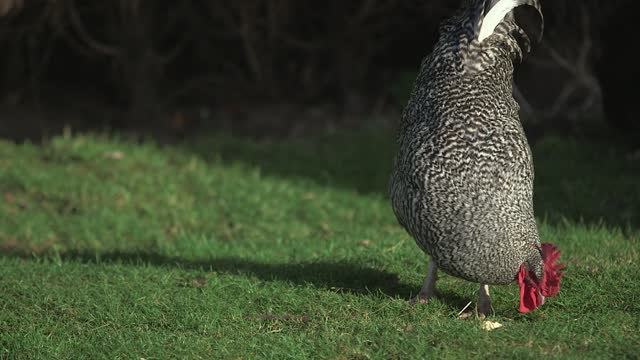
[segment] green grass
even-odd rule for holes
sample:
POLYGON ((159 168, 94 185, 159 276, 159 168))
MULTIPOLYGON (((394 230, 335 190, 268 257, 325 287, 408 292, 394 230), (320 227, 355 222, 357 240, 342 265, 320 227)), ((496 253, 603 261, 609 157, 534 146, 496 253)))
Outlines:
POLYGON ((220 136, 192 141, 187 145, 164 147, 96 136, 59 137, 41 146, 0 143, 0 357, 52 359, 70 358, 147 359, 188 358, 329 358, 333 359, 408 358, 639 358, 640 350, 640 160, 626 160, 628 149, 619 144, 547 137, 533 147, 537 173, 535 203, 542 240, 559 244, 568 267, 560 294, 534 313, 518 314, 518 286, 492 287, 494 317, 503 327, 489 333, 478 320, 459 321, 455 315, 475 298, 476 285, 443 275, 438 284, 442 295, 427 305, 410 307, 406 300, 419 289, 429 261, 396 222, 385 194, 393 147, 391 133, 360 132, 281 143, 257 143, 220 136))

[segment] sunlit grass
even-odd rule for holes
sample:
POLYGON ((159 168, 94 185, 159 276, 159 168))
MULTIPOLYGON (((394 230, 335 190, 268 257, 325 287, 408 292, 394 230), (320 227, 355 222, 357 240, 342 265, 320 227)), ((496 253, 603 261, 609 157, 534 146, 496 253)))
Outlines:
POLYGON ((441 296, 427 305, 410 307, 406 300, 419 290, 428 260, 396 222, 385 194, 393 150, 391 134, 366 132, 279 143, 257 143, 220 136, 199 139, 180 146, 164 147, 93 136, 59 137, 42 146, 0 143, 0 298, 0 358, 399 358, 538 358, 542 355, 560 358, 635 358, 640 356, 640 162, 626 159, 626 149, 620 145, 554 138, 544 139, 533 148, 536 164, 536 208, 542 240, 558 244, 568 265, 560 295, 532 314, 519 315, 517 286, 493 287, 492 295, 495 314, 491 319, 505 326, 489 333, 477 321, 456 320, 456 314, 475 297, 476 286, 444 275, 439 283, 441 296))

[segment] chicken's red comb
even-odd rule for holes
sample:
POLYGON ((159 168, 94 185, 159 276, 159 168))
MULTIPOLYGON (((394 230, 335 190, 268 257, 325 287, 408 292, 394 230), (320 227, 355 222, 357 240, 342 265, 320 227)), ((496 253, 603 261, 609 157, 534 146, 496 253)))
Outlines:
POLYGON ((542 281, 540 285, 542 294, 546 297, 551 297, 556 296, 560 288, 560 281, 565 272, 559 272, 565 265, 564 263, 556 264, 562 252, 554 244, 548 243, 544 243, 541 245, 543 256, 544 272, 542 281))

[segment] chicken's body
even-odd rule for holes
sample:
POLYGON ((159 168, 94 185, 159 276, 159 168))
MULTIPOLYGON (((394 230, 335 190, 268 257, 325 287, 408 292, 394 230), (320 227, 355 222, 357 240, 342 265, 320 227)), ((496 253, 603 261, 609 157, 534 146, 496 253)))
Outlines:
MULTIPOLYGON (((390 195, 394 212, 399 222, 432 259, 432 269, 421 294, 423 298, 432 296, 436 267, 456 277, 482 284, 506 284, 514 281, 523 264, 542 280, 544 264, 533 208, 533 185, 534 173, 531 152, 518 115, 519 107, 512 95, 514 63, 528 48, 528 41, 517 42, 515 37, 523 34, 515 21, 504 19, 492 34, 481 42, 476 39, 480 27, 477 23, 487 9, 485 1, 472 1, 468 6, 442 26, 440 39, 429 56, 424 60, 409 102, 403 113, 397 140, 398 150, 390 182, 390 195)), ((488 290, 482 286, 481 293, 488 307, 488 290)))

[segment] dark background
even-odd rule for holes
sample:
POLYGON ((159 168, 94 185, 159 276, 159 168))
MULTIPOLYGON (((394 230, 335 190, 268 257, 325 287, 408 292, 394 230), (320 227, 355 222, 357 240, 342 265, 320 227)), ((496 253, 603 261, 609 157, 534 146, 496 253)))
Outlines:
MULTIPOLYGON (((205 131, 227 131, 236 135, 289 137, 316 132, 326 128, 354 128, 377 117, 396 122, 420 62, 436 40, 438 23, 456 8, 458 0, 329 0, 312 2, 295 0, 122 0, 98 1, 64 0, 0 0, 0 136, 18 141, 43 139, 67 128, 73 131, 118 131, 178 138, 205 131)), ((544 40, 516 73, 516 96, 522 107, 522 119, 529 134, 542 134, 551 131, 577 135, 603 126, 628 135, 633 142, 640 134, 635 102, 638 68, 633 53, 638 33, 630 1, 593 1, 543 0, 546 23, 544 40)))

